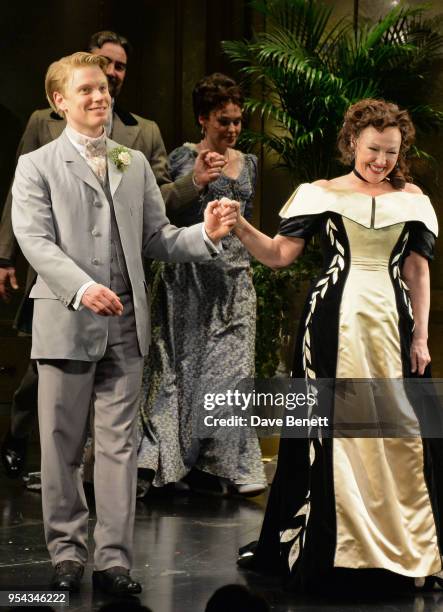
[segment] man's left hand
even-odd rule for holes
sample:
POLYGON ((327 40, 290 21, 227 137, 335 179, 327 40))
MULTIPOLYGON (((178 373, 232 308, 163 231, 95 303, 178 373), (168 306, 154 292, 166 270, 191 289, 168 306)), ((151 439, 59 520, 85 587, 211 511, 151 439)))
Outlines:
POLYGON ((216 243, 233 229, 238 220, 239 210, 239 203, 235 201, 229 200, 222 198, 222 200, 216 200, 208 203, 204 215, 204 225, 206 233, 211 241, 216 243))

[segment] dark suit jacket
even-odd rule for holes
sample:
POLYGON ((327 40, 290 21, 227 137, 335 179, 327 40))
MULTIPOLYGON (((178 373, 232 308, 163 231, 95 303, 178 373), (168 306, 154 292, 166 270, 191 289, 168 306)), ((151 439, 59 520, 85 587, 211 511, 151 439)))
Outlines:
MULTIPOLYGON (((116 106, 114 110, 112 131, 111 136, 113 140, 127 147, 141 151, 146 157, 152 169, 166 205, 167 212, 171 213, 191 203, 198 196, 198 191, 193 183, 191 174, 180 178, 173 183, 169 174, 166 152, 159 128, 156 123, 120 109, 116 106)), ((35 150, 59 137, 65 128, 66 122, 49 108, 33 112, 26 127, 17 151, 17 157, 35 150)), ((11 219, 12 197, 11 190, 9 190, 2 215, 0 227, 0 266, 14 265, 18 250, 18 246, 14 236, 11 219)), ((32 313, 27 311, 28 305, 26 299, 36 279, 36 272, 30 266, 27 275, 24 299, 17 314, 15 325, 24 331, 28 329, 32 313)))

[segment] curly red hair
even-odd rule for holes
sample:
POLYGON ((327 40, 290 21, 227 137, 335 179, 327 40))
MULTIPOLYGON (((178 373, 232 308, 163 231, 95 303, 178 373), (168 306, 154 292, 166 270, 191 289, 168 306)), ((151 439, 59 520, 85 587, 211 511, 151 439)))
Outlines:
POLYGON ((349 107, 345 115, 343 125, 339 133, 337 145, 340 152, 340 161, 347 165, 352 165, 354 158, 354 150, 353 143, 365 128, 372 126, 380 132, 389 127, 397 127, 401 134, 401 143, 397 165, 389 176, 392 186, 397 189, 402 189, 407 181, 412 181, 409 172, 409 164, 407 158, 407 153, 415 139, 415 129, 408 112, 399 108, 396 104, 380 99, 368 99, 361 100, 349 107))

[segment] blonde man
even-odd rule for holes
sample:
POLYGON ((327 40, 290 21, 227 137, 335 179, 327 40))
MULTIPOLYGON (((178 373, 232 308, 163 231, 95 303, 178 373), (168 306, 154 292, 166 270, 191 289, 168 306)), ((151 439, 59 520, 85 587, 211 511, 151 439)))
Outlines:
MULTIPOLYGON (((196 199, 200 190, 217 177, 225 162, 223 156, 217 163, 206 164, 203 151, 198 157, 192 172, 172 182, 169 174, 166 151, 158 125, 154 122, 127 111, 119 105, 118 97, 126 78, 127 68, 131 53, 130 44, 126 38, 114 31, 101 31, 91 35, 88 50, 107 59, 106 73, 112 101, 112 112, 108 116, 106 127, 107 134, 118 143, 140 151, 146 156, 159 186, 169 214, 173 214, 196 199)), ((25 468, 26 449, 36 410, 38 380, 35 363, 31 361, 25 374, 13 397, 9 429, 0 448, 0 457, 7 475, 13 478, 19 477, 25 468)), ((11 224, 12 197, 9 190, 3 210, 0 225, 0 299, 8 300, 12 290, 18 289, 15 266, 18 251, 11 224)), ((51 107, 32 112, 19 145, 17 156, 33 151, 57 138, 64 130, 66 123, 62 116, 51 107)), ((27 298, 36 278, 35 272, 30 266, 27 271, 24 295, 18 309, 14 324, 21 332, 30 333, 32 324, 32 301, 27 298)))
POLYGON ((15 235, 26 258, 39 275, 30 295, 34 302, 32 358, 37 360, 39 377, 39 419, 42 456, 42 496, 44 525, 48 549, 55 569, 52 581, 53 588, 77 591, 88 556, 87 537, 88 512, 79 471, 90 402, 94 403, 96 523, 93 585, 110 593, 140 593, 141 585, 130 577, 136 484, 135 413, 143 360, 149 345, 149 308, 141 255, 167 261, 199 261, 217 255, 216 242, 230 231, 236 217, 228 208, 220 218, 211 206, 207 209, 204 225, 178 229, 168 223, 161 194, 143 153, 121 147, 107 138, 104 130, 111 104, 105 71, 107 62, 100 56, 79 52, 53 63, 48 69, 45 85, 49 104, 66 118, 67 127, 58 139, 19 159, 13 189, 12 219, 15 235))

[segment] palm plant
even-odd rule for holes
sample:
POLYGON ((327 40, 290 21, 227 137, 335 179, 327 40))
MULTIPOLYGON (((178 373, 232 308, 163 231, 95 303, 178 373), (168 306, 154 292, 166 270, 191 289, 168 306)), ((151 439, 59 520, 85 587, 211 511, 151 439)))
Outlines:
MULTIPOLYGON (((261 96, 247 98, 246 109, 265 118, 265 130, 258 132, 245 129, 242 140, 247 147, 259 143, 278 155, 279 163, 288 169, 294 182, 311 181, 320 178, 329 178, 339 172, 335 151, 336 137, 342 123, 344 112, 351 103, 366 97, 380 97, 393 101, 408 109, 419 132, 437 128, 443 123, 443 114, 429 103, 434 81, 433 70, 435 63, 443 57, 443 36, 436 30, 436 20, 427 18, 427 7, 396 6, 376 24, 362 23, 355 31, 349 18, 334 20, 334 10, 319 0, 252 0, 251 5, 266 17, 267 31, 256 33, 251 41, 224 41, 223 48, 232 61, 240 65, 240 72, 255 91, 261 86, 261 96)), ((429 158, 426 151, 416 148, 411 153, 417 157, 429 158)))

